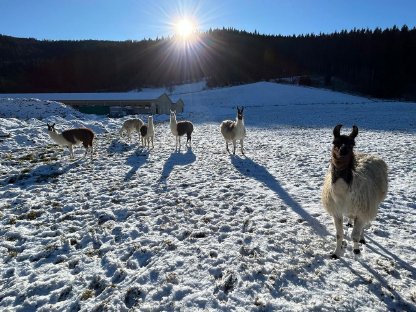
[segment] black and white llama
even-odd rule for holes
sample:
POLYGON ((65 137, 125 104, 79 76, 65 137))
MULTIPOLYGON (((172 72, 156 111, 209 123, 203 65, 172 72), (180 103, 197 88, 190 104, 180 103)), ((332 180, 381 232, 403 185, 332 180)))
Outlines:
POLYGON ((50 137, 53 141, 59 145, 63 146, 67 146, 70 152, 71 159, 74 157, 73 146, 82 144, 86 148, 85 156, 90 151, 92 157, 93 151, 93 143, 94 135, 93 131, 87 128, 77 128, 73 129, 65 130, 60 133, 55 129, 55 123, 51 125, 47 124, 48 128, 48 133, 50 137))
POLYGON ((175 111, 170 111, 170 128, 173 135, 175 136, 176 140, 176 144, 175 148, 177 149, 181 147, 180 138, 186 134, 187 136, 187 140, 186 145, 188 145, 188 141, 190 146, 191 146, 191 137, 194 127, 191 121, 177 121, 175 111))

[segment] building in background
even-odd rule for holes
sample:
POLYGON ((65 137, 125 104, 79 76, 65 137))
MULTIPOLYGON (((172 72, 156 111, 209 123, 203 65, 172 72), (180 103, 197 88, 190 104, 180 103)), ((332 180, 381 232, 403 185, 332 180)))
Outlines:
POLYGON ((8 94, 4 97, 17 98, 34 98, 44 100, 48 100, 60 102, 73 107, 84 113, 92 114, 105 115, 112 117, 120 117, 128 115, 133 115, 142 114, 146 115, 165 114, 170 114, 170 110, 176 110, 177 113, 182 113, 184 110, 184 102, 180 98, 175 104, 166 93, 159 95, 155 94, 154 98, 149 97, 149 94, 145 94, 132 92, 126 92, 124 93, 49 93, 21 94, 8 94))
POLYGON ((176 103, 171 100, 168 95, 165 93, 154 99, 115 99, 107 100, 103 99, 97 100, 73 99, 69 100, 63 99, 56 99, 58 101, 71 106, 85 113, 104 114, 108 115, 111 117, 120 117, 128 115, 144 114, 148 115, 163 114, 170 114, 170 110, 176 110, 177 113, 182 113, 184 110, 184 103, 182 99, 179 99, 176 103))

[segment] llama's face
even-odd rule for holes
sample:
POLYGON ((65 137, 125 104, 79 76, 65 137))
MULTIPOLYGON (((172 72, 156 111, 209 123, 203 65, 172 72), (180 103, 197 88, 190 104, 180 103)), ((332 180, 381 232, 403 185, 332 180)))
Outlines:
POLYGON ((351 159, 353 153, 353 149, 355 145, 355 138, 358 133, 358 128, 355 126, 353 126, 353 129, 350 135, 340 135, 340 131, 341 125, 339 125, 334 128, 334 136, 332 154, 335 159, 342 159, 347 160, 351 159))
POLYGON ((171 109, 170 113, 170 117, 172 118, 176 118, 176 114, 174 110, 173 112, 171 109))
POLYGON ((243 113, 244 107, 241 107, 241 110, 238 106, 237 108, 237 118, 240 120, 244 119, 243 118, 243 113))
POLYGON ((333 152, 337 158, 342 158, 346 157, 351 156, 353 152, 353 148, 355 145, 355 141, 351 137, 344 135, 342 135, 338 137, 334 137, 333 144, 333 152))
POLYGON ((48 128, 48 132, 54 132, 57 130, 54 128, 55 124, 55 123, 51 125, 50 126, 48 122, 47 124, 48 128))

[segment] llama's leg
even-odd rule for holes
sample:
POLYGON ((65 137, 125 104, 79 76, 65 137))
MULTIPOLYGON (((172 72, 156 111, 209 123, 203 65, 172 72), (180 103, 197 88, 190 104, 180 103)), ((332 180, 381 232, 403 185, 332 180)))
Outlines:
POLYGON ((332 254, 331 257, 336 259, 340 257, 341 256, 343 237, 344 233, 343 232, 343 226, 342 222, 343 220, 342 216, 340 217, 333 216, 336 230, 336 248, 332 254))
POLYGON ((68 147, 70 154, 70 158, 74 158, 73 147, 74 146, 70 145, 68 147))
POLYGON ((359 244, 360 241, 363 237, 363 229, 365 224, 361 219, 357 218, 356 218, 354 222, 354 225, 352 233, 353 246, 353 250, 355 254, 359 254, 360 253, 359 244))
POLYGON ((187 135, 187 144, 185 145, 188 145, 188 140, 189 142, 189 146, 191 147, 192 146, 191 141, 191 134, 187 135))
POLYGON ((91 158, 93 158, 93 153, 94 151, 92 143, 89 148, 90 150, 91 158))
POLYGON ((226 141, 226 149, 228 153, 230 153, 228 143, 228 141, 226 141))
POLYGON ((243 139, 240 139, 240 145, 242 154, 244 155, 244 148, 243 143, 243 139))
POLYGON ((84 144, 83 145, 85 149, 85 153, 84 156, 85 158, 88 154, 90 144, 86 141, 82 143, 84 144))
POLYGON ((363 228, 360 235, 360 239, 359 243, 364 244, 366 244, 366 241, 364 237, 364 226, 363 228))
POLYGON ((152 148, 154 148, 154 136, 151 136, 152 148))
POLYGON ((179 135, 177 136, 179 145, 179 151, 181 147, 181 138, 179 135))

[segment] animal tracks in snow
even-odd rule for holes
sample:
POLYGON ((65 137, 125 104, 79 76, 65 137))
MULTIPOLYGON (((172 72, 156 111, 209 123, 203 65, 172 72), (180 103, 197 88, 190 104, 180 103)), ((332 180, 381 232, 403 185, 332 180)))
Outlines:
MULTIPOLYGON (((65 151, 44 146, 35 147, 28 155, 46 155, 42 157, 8 155, 6 163, 14 168, 0 173, 2 222, 0 248, 4 255, 2 280, 9 285, 9 291, 0 290, 1 305, 12 307, 17 303, 29 308, 32 301, 40 304, 45 297, 51 309, 62 310, 71 302, 70 310, 82 309, 86 306, 104 310, 106 300, 111 300, 115 309, 148 309, 173 310, 172 306, 190 308, 205 306, 208 297, 220 309, 239 300, 235 294, 244 293, 247 306, 255 308, 261 297, 295 301, 294 294, 313 287, 328 276, 338 281, 341 277, 330 272, 346 270, 344 264, 335 264, 327 259, 326 252, 332 248, 332 220, 323 212, 320 202, 320 191, 330 155, 330 130, 290 128, 261 129, 248 127, 245 142, 246 156, 228 156, 217 124, 196 124, 191 148, 175 152, 175 141, 170 132, 168 123, 156 123, 155 148, 149 150, 136 143, 127 144, 117 138, 115 125, 111 132, 98 135, 96 150, 93 160, 82 158, 80 149, 75 149, 76 159, 72 162, 65 151), (30 284, 45 283, 40 276, 47 276, 56 282, 54 287, 45 287, 42 292, 27 291, 30 284)), ((377 245, 371 242, 361 257, 375 256, 369 263, 390 280, 409 270, 404 259, 395 259, 397 265, 385 260, 383 246, 408 251, 412 243, 408 239, 416 216, 408 212, 416 200, 410 159, 403 154, 399 137, 410 140, 407 134, 373 132, 377 140, 397 143, 397 149, 379 143, 379 152, 391 169, 390 192, 368 234, 377 245), (392 227, 396 230, 394 235, 389 235, 392 227), (392 238, 396 244, 388 245, 392 238)), ((363 139, 356 149, 372 149, 363 139)), ((406 145, 407 153, 416 154, 415 146, 406 145)), ((345 278, 352 278, 348 270, 345 278)), ((351 264, 357 272, 357 264, 351 264)))

